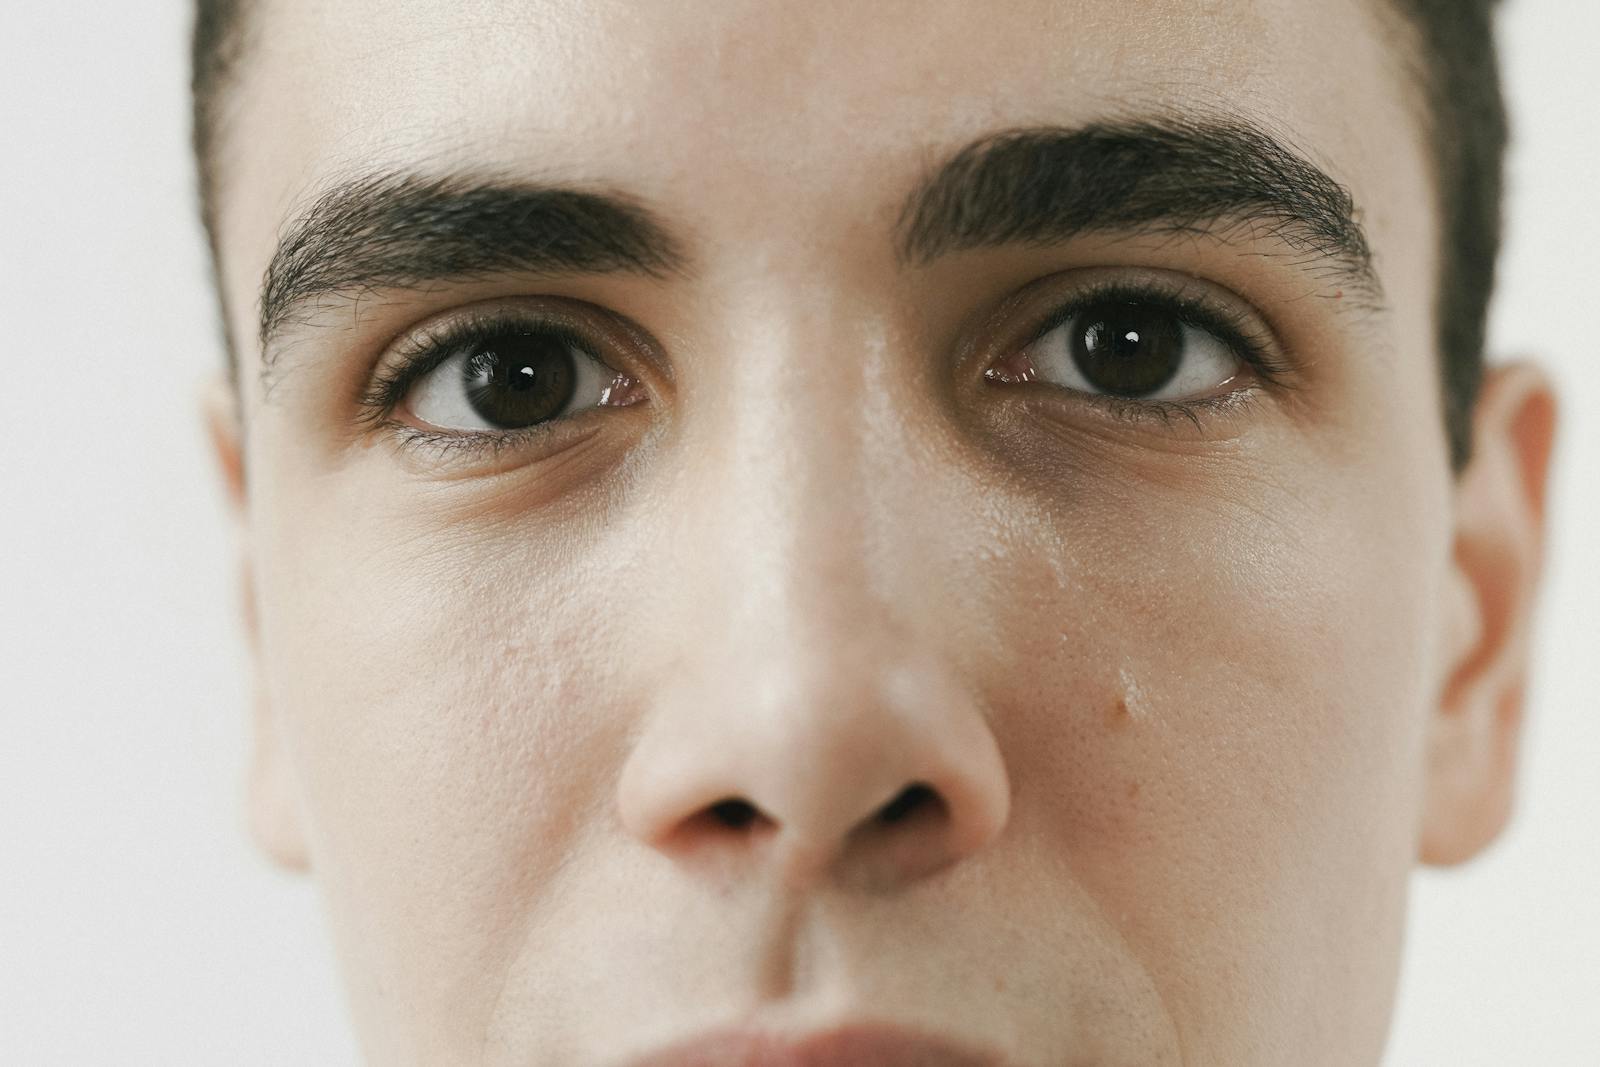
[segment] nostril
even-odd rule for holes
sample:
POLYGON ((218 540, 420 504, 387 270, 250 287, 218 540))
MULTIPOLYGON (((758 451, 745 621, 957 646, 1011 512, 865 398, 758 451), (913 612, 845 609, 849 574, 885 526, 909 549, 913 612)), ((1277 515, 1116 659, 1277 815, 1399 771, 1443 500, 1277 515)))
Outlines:
POLYGON ((922 807, 939 804, 938 798, 931 788, 921 783, 916 783, 905 789, 880 810, 878 817, 879 821, 885 824, 891 824, 902 820, 922 807))
POLYGON ((754 806, 745 801, 734 798, 721 801, 711 807, 710 812, 719 822, 732 829, 744 829, 754 822, 759 814, 754 806))

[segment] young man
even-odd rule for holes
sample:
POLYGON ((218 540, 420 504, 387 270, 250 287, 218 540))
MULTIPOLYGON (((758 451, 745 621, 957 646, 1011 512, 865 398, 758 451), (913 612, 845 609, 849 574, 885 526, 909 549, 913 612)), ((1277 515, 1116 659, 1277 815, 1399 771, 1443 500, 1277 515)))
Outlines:
POLYGON ((1546 379, 1526 366, 1480 369, 1503 136, 1485 3, 1408 0, 1030 0, 966 3, 257 0, 203 4, 197 52, 198 142, 235 370, 210 415, 237 504, 258 689, 251 811, 264 848, 320 884, 365 1052, 381 1065, 1373 1065, 1387 1031, 1411 867, 1469 859, 1500 831, 1511 796, 1554 411, 1546 379))

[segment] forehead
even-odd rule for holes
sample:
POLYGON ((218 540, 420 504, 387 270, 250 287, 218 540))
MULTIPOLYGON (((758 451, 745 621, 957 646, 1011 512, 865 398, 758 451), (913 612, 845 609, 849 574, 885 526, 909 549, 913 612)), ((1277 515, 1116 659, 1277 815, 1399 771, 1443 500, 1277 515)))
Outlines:
POLYGON ((1238 114, 1273 131, 1352 190, 1382 260, 1391 248, 1427 267, 1427 165, 1391 23, 1363 0, 1021 0, 995 5, 948 0, 862 4, 837 0, 705 0, 691 5, 600 0, 489 0, 395 4, 372 0, 261 0, 251 8, 248 56, 221 149, 219 218, 229 290, 248 308, 282 222, 327 183, 372 170, 487 173, 539 180, 601 183, 641 197, 697 232, 747 239, 817 242, 819 220, 847 217, 853 226, 887 225, 906 188, 936 160, 987 132, 1030 125, 1064 126, 1149 115, 1238 114))

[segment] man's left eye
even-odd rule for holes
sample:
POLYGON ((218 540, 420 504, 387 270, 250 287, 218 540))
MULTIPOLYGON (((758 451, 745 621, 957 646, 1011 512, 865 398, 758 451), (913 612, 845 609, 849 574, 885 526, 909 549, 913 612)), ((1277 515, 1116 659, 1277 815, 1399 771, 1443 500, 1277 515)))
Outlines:
POLYGON ((988 373, 992 379, 1009 382, 1038 380, 1088 394, 1146 401, 1182 401, 1214 396, 1247 367, 1232 347, 1214 333, 1185 321, 1173 310, 1154 302, 1110 300, 1083 307, 988 373))
POLYGON ((611 369, 580 345, 559 333, 525 328, 501 328, 457 345, 441 362, 417 381, 404 404, 412 417, 432 428, 462 432, 518 430, 556 420, 589 408, 631 402, 632 379, 611 369))

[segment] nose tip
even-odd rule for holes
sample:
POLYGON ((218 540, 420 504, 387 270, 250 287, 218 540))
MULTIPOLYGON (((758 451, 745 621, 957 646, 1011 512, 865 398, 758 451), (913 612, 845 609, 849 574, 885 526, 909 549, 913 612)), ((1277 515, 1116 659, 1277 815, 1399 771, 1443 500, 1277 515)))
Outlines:
POLYGON ((669 857, 686 861, 713 851, 752 877, 769 876, 795 886, 827 879, 852 887, 884 891, 927 877, 983 849, 1004 827, 1009 811, 1009 784, 997 744, 979 708, 936 670, 876 671, 878 684, 841 690, 837 676, 772 688, 742 700, 727 700, 728 689, 681 684, 658 702, 624 769, 617 800, 623 824, 631 835, 669 857))

